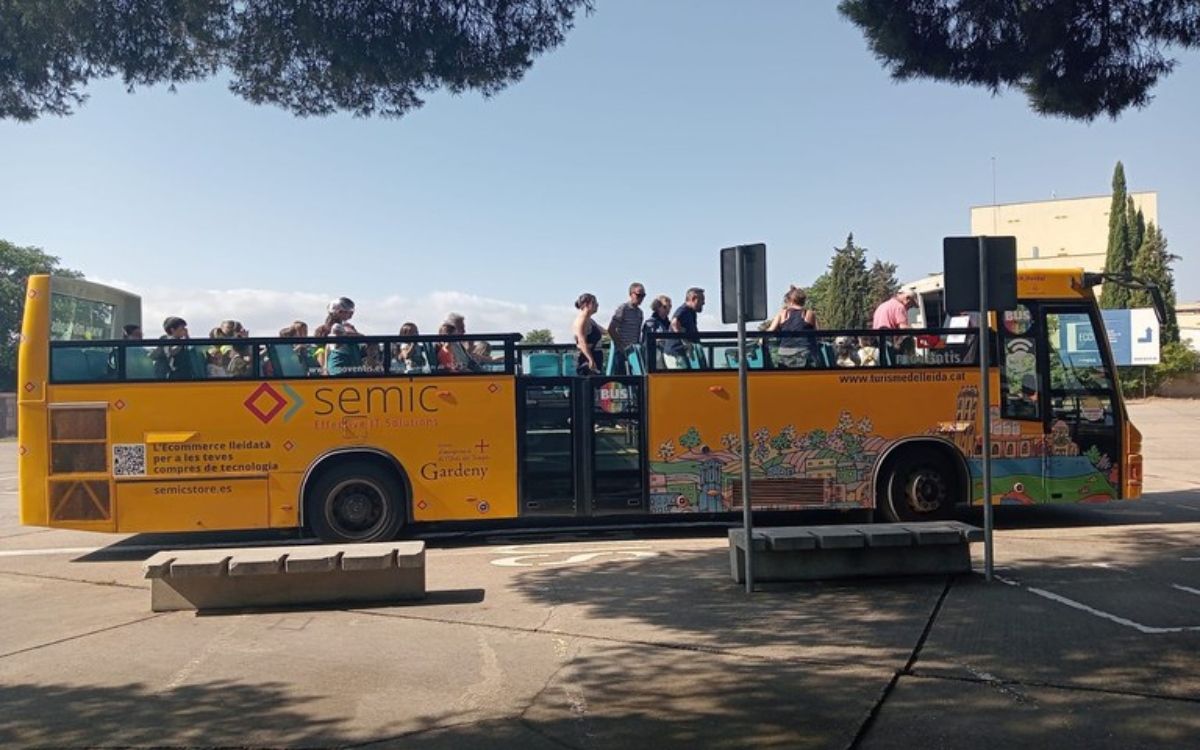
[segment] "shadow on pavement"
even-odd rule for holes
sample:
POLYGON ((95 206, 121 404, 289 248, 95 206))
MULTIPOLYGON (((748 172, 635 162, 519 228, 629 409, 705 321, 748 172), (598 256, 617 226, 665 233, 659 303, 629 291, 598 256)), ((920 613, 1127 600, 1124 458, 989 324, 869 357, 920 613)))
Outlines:
POLYGON ((23 747, 160 746, 166 744, 245 746, 249 744, 333 745, 346 725, 345 720, 310 717, 307 706, 316 699, 297 694, 285 684, 272 682, 252 684, 242 681, 221 681, 162 690, 138 683, 107 687, 90 687, 33 683, 0 685, 0 747, 23 747))
MULTIPOLYGON (((534 606, 568 607, 572 617, 589 622, 607 623, 607 631, 621 638, 644 638, 692 647, 717 649, 771 647, 788 649, 792 657, 803 652, 808 659, 840 661, 850 652, 861 660, 898 668, 908 656, 945 585, 945 576, 863 581, 769 585, 749 597, 731 578, 727 549, 677 550, 654 557, 567 567, 529 568, 508 584, 534 606)), ((560 624, 552 618, 545 627, 553 629, 560 624)))
POLYGON ((562 666, 518 716, 463 725, 463 717, 439 716, 435 722, 445 727, 368 744, 368 748, 484 748, 507 747, 535 750, 543 748, 746 748, 846 747, 891 676, 890 670, 857 668, 838 669, 791 662, 769 662, 634 645, 592 644, 562 666))
MULTIPOLYGON (((1141 500, 1121 501, 1092 505, 1078 503, 1043 505, 1031 507, 1011 506, 996 506, 993 511, 996 530, 1031 528, 1122 526, 1122 525, 1200 523, 1200 490, 1175 491, 1147 493, 1141 500)), ((955 519, 978 526, 983 526, 982 508, 959 506, 955 519)))

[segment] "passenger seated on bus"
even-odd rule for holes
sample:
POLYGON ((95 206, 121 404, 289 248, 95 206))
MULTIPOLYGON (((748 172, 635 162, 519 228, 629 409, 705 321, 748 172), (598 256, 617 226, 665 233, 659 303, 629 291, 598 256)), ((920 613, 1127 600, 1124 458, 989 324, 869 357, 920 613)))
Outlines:
POLYGON ((142 340, 143 336, 142 327, 138 324, 127 324, 123 326, 123 340, 142 340))
MULTIPOLYGON (((423 345, 419 342, 403 342, 396 347, 394 369, 399 372, 409 373, 416 372, 429 372, 430 368, 423 345)), ((411 322, 406 322, 400 327, 398 335, 404 337, 420 335, 417 325, 411 322)))
MULTIPOLYGON (((313 348, 313 358, 317 362, 318 368, 314 374, 324 374, 326 361, 326 345, 323 343, 313 348)), ((330 334, 331 326, 323 323, 315 328, 312 335, 316 338, 327 338, 330 334)))
POLYGON ((879 349, 877 345, 877 341, 871 337, 863 336, 858 339, 858 357, 859 365, 865 367, 873 367, 879 365, 879 349))
POLYGON ((503 357, 497 357, 493 356, 491 344, 486 341, 476 341, 469 352, 474 360, 485 369, 491 369, 498 363, 503 363, 503 357))
MULTIPOLYGON (((226 366, 229 376, 234 377, 244 377, 251 374, 252 362, 252 354, 250 346, 230 344, 226 366)), ((249 332, 240 321, 232 320, 222 321, 221 330, 230 332, 229 338, 238 339, 249 337, 249 332)))
POLYGON ((857 367, 859 363, 857 358, 858 354, 856 343, 852 337, 846 336, 838 336, 834 342, 835 362, 838 367, 857 367))
POLYGON ((160 379, 173 380, 188 380, 194 377, 190 349, 181 342, 189 338, 186 321, 176 316, 172 316, 165 319, 163 326, 165 333, 160 339, 163 343, 155 349, 151 356, 155 364, 155 376, 160 379))
MULTIPOLYGON (((453 356, 458 369, 464 371, 477 369, 475 360, 467 347, 472 342, 462 341, 457 342, 446 342, 451 344, 449 351, 453 356)), ((461 336, 466 334, 465 317, 459 313, 451 312, 447 316, 444 324, 452 327, 451 335, 457 335, 461 336)))
MULTIPOLYGON (((208 347, 205 352, 206 370, 206 378, 222 378, 230 376, 227 366, 231 349, 228 345, 214 344, 208 347)), ((208 338, 214 340, 228 338, 222 326, 216 326, 209 331, 208 338)))
POLYGON ((898 341, 892 341, 895 348, 895 353, 894 358, 897 365, 909 365, 917 363, 916 348, 915 338, 911 336, 904 336, 898 341))
MULTIPOLYGON (((436 353, 438 370, 442 372, 456 372, 465 371, 467 368, 457 353, 462 347, 459 341, 442 341, 437 344, 436 353)), ((438 336, 445 336, 456 335, 456 329, 454 323, 445 322, 438 328, 438 336)))
MULTIPOLYGON (((315 357, 312 344, 298 343, 292 347, 300 364, 306 372, 310 373, 321 368, 315 357)), ((279 338, 309 338, 308 325, 303 321, 297 320, 280 330, 279 338)))

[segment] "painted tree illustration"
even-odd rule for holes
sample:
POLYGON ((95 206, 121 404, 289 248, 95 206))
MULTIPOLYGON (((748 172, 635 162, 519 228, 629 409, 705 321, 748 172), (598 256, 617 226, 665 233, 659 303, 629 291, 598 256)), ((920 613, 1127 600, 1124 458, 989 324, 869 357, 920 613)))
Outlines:
POLYGON ((657 453, 661 460, 668 461, 675 455, 675 447, 673 441, 666 441, 659 446, 657 453))
POLYGON ((847 432, 842 437, 843 452, 848 456, 854 459, 860 458, 864 452, 863 438, 859 434, 847 432))
POLYGON ((1101 458, 1101 454, 1097 446, 1093 445, 1083 454, 1093 466, 1099 467, 1101 458))
POLYGON ((820 429, 814 429, 807 434, 807 445, 810 450, 819 450, 825 447, 828 437, 828 433, 820 429))
POLYGON ((770 440, 770 447, 779 453, 784 453, 792 448, 794 438, 794 434, 789 434, 786 429, 770 440))
POLYGON ((679 443, 683 448, 690 451, 700 446, 702 442, 702 438, 698 430, 694 427, 690 427, 684 435, 680 436, 679 443))
POLYGON ((734 453, 740 453, 741 447, 741 441, 739 436, 731 433, 725 433, 720 440, 722 445, 725 450, 734 453))

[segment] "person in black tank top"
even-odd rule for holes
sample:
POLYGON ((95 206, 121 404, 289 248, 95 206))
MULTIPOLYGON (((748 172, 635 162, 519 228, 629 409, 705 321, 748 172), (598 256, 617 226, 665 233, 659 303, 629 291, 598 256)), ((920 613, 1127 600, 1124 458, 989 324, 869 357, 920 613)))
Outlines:
MULTIPOLYGON (((791 286, 785 297, 785 304, 765 330, 793 334, 802 334, 817 330, 815 314, 810 310, 805 310, 806 294, 802 288, 791 286)), ((794 338, 784 336, 779 339, 774 359, 777 366, 788 368, 814 367, 820 361, 817 346, 814 336, 798 336, 794 338)))
POLYGON ((581 376, 602 374, 603 369, 603 356, 600 346, 603 331, 593 318, 598 309, 598 301, 592 293, 584 293, 576 300, 575 307, 580 311, 575 320, 573 330, 576 346, 578 350, 576 374, 581 376))

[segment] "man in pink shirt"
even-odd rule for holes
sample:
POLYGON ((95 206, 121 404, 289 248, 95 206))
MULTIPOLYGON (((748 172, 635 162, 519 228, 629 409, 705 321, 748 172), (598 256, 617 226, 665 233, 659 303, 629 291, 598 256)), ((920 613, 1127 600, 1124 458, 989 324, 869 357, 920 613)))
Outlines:
POLYGON ((915 305, 914 295, 910 290, 902 289, 891 298, 880 304, 876 309, 873 316, 872 329, 905 329, 910 327, 908 321, 907 310, 915 305))

